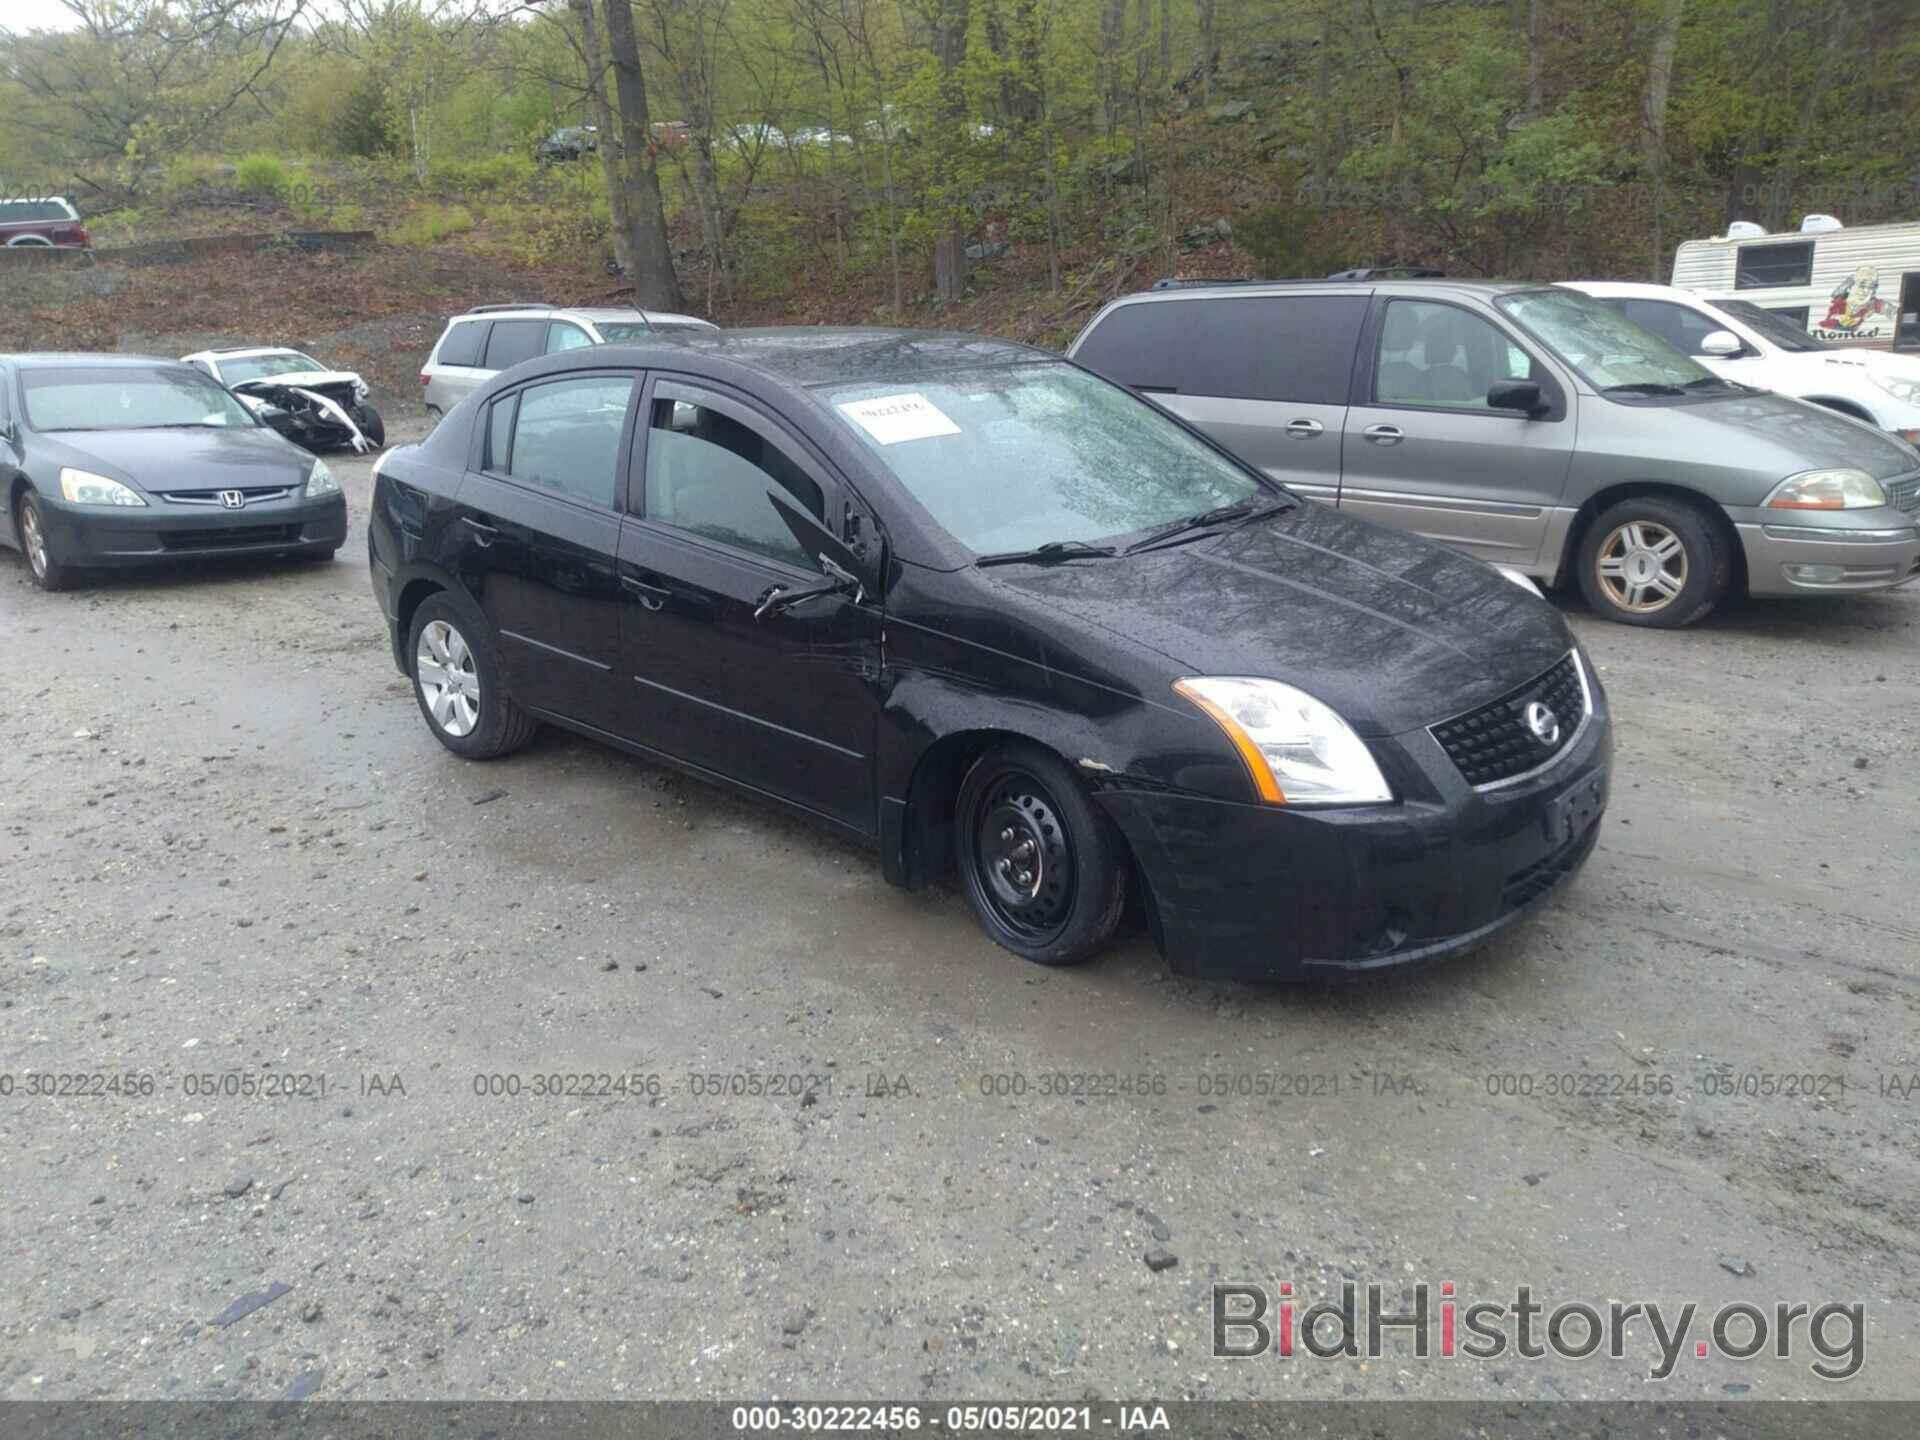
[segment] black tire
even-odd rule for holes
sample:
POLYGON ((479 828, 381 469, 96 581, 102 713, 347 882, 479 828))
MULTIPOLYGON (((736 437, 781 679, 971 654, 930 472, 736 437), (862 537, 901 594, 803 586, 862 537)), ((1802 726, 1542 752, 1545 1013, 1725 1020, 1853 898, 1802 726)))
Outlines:
POLYGON ((43 591, 55 592, 72 588, 81 582, 84 574, 77 568, 63 563, 54 558, 44 538, 45 532, 37 499, 32 491, 23 491, 16 505, 14 519, 15 532, 31 581, 43 591), (40 537, 37 545, 33 538, 34 534, 40 537))
POLYGON ((382 448, 386 442, 386 433, 383 420, 378 411, 370 405, 362 405, 354 413, 355 422, 369 442, 376 448, 382 448))
POLYGON ((999 944, 1026 959, 1045 965, 1067 965, 1090 959, 1110 941, 1120 922, 1126 899, 1127 870, 1119 838, 1068 767, 1048 751, 1026 742, 996 746, 977 759, 960 784, 955 810, 954 848, 968 902, 983 930, 999 944))
POLYGON ((1659 495, 1620 501, 1595 518, 1583 537, 1575 563, 1579 584, 1590 606, 1602 617, 1619 623, 1654 628, 1680 628, 1704 618, 1725 594, 1733 576, 1733 555, 1727 539, 1705 510, 1693 502, 1659 495))
POLYGON ((430 731, 448 750, 467 759, 484 760, 501 757, 523 747, 538 728, 538 722, 521 710, 501 684, 496 645, 490 625, 474 606, 447 592, 437 593, 422 601, 410 623, 405 662, 417 702, 430 731), (478 699, 467 699, 464 691, 444 699, 445 720, 435 714, 437 688, 422 678, 421 648, 431 626, 444 626, 455 635, 472 664, 459 663, 445 667, 446 673, 471 680, 478 699), (461 730, 470 709, 473 713, 469 727, 461 730))

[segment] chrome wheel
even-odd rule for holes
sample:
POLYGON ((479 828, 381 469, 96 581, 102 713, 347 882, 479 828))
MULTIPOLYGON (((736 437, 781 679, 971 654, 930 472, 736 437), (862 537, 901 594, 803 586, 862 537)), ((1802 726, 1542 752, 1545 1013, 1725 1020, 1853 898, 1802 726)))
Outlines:
POLYGON ((1034 776, 1012 769, 997 778, 982 797, 974 830, 974 872, 983 898, 996 919, 1009 930, 1030 942, 1046 940, 1060 931, 1072 913, 1075 889, 1072 844, 1055 800, 1034 776))
POLYGON ((1595 563, 1596 579, 1608 599, 1621 610, 1647 615, 1664 609, 1680 595, 1689 577, 1689 561, 1685 546, 1678 535, 1664 525, 1647 519, 1624 522, 1607 535, 1598 550, 1595 563))
POLYGON ((462 635, 446 621, 434 619, 422 629, 416 654, 416 678, 434 723, 451 736, 462 737, 469 735, 478 723, 482 696, 473 653, 462 635))
POLYGON ((19 513, 20 529, 23 546, 33 573, 37 576, 44 578, 48 567, 48 554, 36 509, 30 504, 22 502, 19 513))

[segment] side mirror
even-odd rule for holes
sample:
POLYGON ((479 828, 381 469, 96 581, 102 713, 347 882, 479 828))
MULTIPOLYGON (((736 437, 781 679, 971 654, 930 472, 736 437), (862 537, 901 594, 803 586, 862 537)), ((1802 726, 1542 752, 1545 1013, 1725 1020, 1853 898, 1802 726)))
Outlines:
POLYGON ((772 608, 782 608, 814 595, 850 591, 857 603, 866 599, 869 587, 877 582, 877 567, 865 560, 811 515, 771 488, 766 496, 799 545, 826 577, 826 582, 815 590, 782 592, 772 608))
POLYGON ((1705 335, 1699 342, 1699 353, 1716 358, 1732 358, 1743 354, 1746 348, 1742 341, 1730 331, 1716 330, 1705 335))
POLYGON ((1486 399, 1489 409, 1522 412, 1531 418, 1544 413, 1551 408, 1546 401, 1539 384, 1531 380, 1502 379, 1494 382, 1489 388, 1486 399))

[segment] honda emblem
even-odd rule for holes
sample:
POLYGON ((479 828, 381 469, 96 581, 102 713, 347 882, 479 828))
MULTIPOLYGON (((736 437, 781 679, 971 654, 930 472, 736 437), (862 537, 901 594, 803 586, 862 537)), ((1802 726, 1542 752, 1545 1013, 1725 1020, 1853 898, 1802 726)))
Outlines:
POLYGON ((219 492, 219 499, 222 506, 229 509, 239 509, 244 507, 246 500, 244 492, 240 490, 230 489, 219 492))

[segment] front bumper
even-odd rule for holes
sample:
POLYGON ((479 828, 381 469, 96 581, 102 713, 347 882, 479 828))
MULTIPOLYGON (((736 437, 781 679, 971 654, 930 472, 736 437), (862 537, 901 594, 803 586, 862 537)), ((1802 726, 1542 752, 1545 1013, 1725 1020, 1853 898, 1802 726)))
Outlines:
POLYGON ((1911 525, 1864 529, 1820 528, 1767 521, 1735 524, 1745 552, 1749 593, 1757 596, 1863 592, 1892 588, 1920 577, 1920 530, 1911 525))
POLYGON ((1126 836, 1151 895, 1158 940, 1171 969, 1178 974, 1272 980, 1333 976, 1420 962, 1473 950, 1530 912, 1576 873, 1595 846, 1610 779, 1612 740, 1604 699, 1595 684, 1593 722, 1551 767, 1523 783, 1492 791, 1472 791, 1425 731, 1388 742, 1433 783, 1431 797, 1378 807, 1318 810, 1233 802, 1182 794, 1116 787, 1099 793, 1098 800, 1126 836))
POLYGON ((49 553, 60 563, 85 568, 120 568, 218 556, 332 551, 343 545, 348 530, 345 497, 338 493, 316 499, 273 500, 230 511, 216 506, 151 503, 145 507, 77 506, 41 493, 38 497, 49 553))

